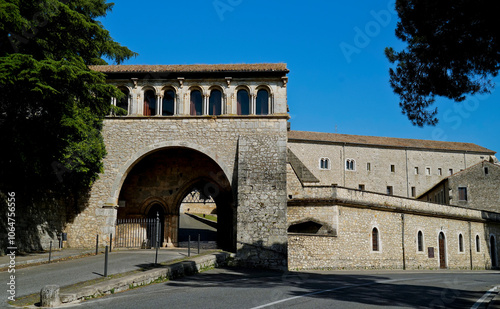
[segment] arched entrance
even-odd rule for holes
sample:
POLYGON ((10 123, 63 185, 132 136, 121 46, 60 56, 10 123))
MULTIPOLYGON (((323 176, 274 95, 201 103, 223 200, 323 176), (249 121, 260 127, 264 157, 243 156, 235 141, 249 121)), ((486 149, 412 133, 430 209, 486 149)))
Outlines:
POLYGON ((130 169, 120 190, 119 199, 118 218, 156 218, 156 212, 160 212, 161 220, 163 220, 162 246, 177 246, 179 242, 179 225, 180 207, 184 198, 195 188, 200 188, 201 192, 208 195, 216 203, 218 219, 217 228, 217 246, 226 250, 235 251, 236 222, 233 198, 233 192, 227 176, 218 164, 208 156, 196 150, 180 147, 170 147, 154 151, 143 157, 130 169), (156 204, 147 201, 162 201, 156 204), (164 209, 161 205, 165 205, 164 209))
POLYGON ((492 268, 497 268, 498 266, 497 260, 496 245, 496 241, 494 236, 492 234, 490 237, 490 252, 492 268))
POLYGON ((440 232, 439 237, 439 264, 441 269, 443 269, 447 268, 446 259, 446 241, 445 236, 443 232, 440 232))

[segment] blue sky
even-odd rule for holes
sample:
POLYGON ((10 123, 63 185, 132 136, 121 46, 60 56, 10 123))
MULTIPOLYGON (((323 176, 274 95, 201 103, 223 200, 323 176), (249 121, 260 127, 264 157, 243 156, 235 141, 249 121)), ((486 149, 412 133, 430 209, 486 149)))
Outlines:
POLYGON ((394 35, 397 18, 394 9, 394 1, 325 1, 239 0, 141 1, 121 0, 116 2, 114 8, 102 22, 115 40, 140 54, 124 64, 199 64, 285 62, 289 69, 288 99, 292 129, 296 130, 465 142, 470 142, 500 152, 500 139, 497 135, 500 109, 500 89, 489 95, 473 97, 461 104, 446 100, 437 100, 440 123, 434 127, 419 128, 412 125, 400 111, 398 98, 390 87, 388 70, 391 66, 384 55, 384 48, 390 46, 400 49, 404 46, 394 35))

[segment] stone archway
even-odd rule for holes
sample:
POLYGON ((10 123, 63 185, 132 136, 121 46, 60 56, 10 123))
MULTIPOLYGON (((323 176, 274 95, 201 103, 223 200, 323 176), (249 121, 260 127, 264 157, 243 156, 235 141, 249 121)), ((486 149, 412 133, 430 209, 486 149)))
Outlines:
POLYGON ((176 246, 178 242, 178 224, 180 203, 184 197, 194 186, 208 188, 217 204, 218 212, 221 216, 219 224, 221 232, 218 241, 219 248, 235 251, 235 242, 236 224, 233 197, 233 191, 226 175, 220 166, 210 157, 199 151, 183 147, 168 147, 150 153, 144 156, 131 168, 124 181, 119 194, 119 206, 117 215, 119 219, 138 217, 145 217, 149 215, 143 205, 149 200, 161 200, 166 207, 163 217, 164 223, 163 237, 165 240, 164 245, 171 245, 176 246))

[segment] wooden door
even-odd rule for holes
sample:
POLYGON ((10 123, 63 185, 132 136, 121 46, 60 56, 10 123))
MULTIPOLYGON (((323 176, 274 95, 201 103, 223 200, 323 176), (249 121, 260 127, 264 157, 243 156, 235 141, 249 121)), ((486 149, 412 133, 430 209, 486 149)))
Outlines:
POLYGON ((439 235, 439 258, 440 268, 443 269, 447 268, 446 261, 446 251, 445 236, 443 232, 442 231, 439 235))

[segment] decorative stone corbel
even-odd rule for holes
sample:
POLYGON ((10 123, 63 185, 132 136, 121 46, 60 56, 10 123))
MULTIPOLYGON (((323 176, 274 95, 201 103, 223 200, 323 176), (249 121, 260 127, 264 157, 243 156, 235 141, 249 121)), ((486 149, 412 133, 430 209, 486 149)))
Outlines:
POLYGON ((229 87, 231 83, 232 79, 232 77, 225 77, 226 83, 227 83, 227 87, 229 87))
POLYGON ((177 78, 179 83, 180 88, 184 87, 183 86, 184 80, 186 78, 182 77, 179 77, 177 78))
POLYGON ((131 78, 132 81, 134 85, 134 89, 137 89, 138 85, 138 78, 131 78))
POLYGON ((286 87, 287 86, 288 78, 287 76, 284 76, 282 77, 283 87, 286 87))

